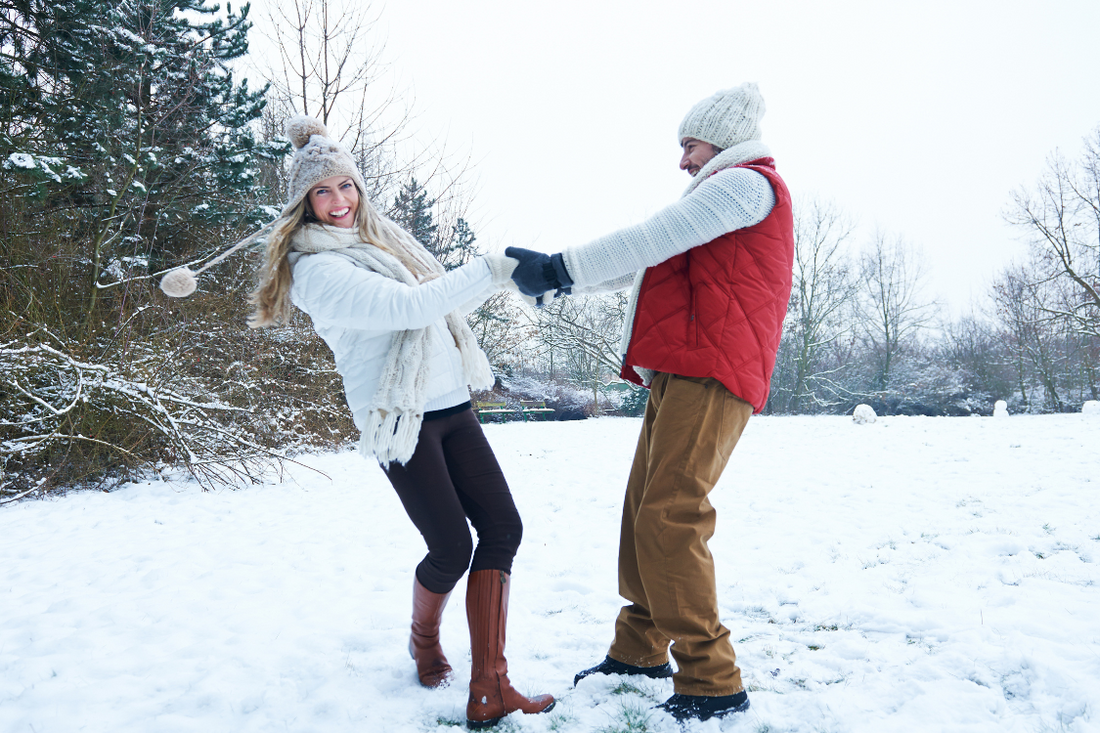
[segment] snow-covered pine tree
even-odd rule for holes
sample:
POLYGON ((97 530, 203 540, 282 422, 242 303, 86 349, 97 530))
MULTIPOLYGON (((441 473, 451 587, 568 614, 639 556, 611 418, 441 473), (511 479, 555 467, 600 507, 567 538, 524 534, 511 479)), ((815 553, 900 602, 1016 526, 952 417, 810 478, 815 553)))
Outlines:
POLYGON ((414 238, 438 256, 435 250, 438 227, 434 220, 432 209, 436 203, 436 199, 429 198, 427 190, 412 176, 402 186, 395 199, 388 216, 412 234, 414 238))
POLYGON ((8 6, 7 32, 21 55, 5 58, 0 80, 31 91, 21 97, 8 96, 2 155, 21 154, 36 159, 39 172, 49 167, 56 175, 44 181, 26 168, 7 166, 5 181, 17 196, 32 196, 38 213, 61 218, 53 224, 80 233, 85 256, 86 308, 93 310, 100 290, 137 268, 157 270, 174 265, 196 250, 218 249, 227 232, 268 216, 261 208, 267 194, 257 185, 257 166, 286 152, 285 143, 258 144, 249 125, 262 114, 264 94, 236 81, 228 65, 247 51, 248 8, 223 13, 205 0, 131 0, 119 3, 72 0, 51 3, 32 0, 8 6))

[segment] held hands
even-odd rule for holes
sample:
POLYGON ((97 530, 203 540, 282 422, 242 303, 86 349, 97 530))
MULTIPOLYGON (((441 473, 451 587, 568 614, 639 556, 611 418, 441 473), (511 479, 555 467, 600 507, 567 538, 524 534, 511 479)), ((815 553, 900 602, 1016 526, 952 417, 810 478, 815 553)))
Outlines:
POLYGON ((517 259, 518 263, 511 275, 525 301, 536 306, 541 306, 562 295, 569 294, 573 281, 566 269, 561 253, 551 255, 517 247, 508 247, 505 251, 505 255, 517 259))
MULTIPOLYGON (((508 289, 519 292, 517 284, 513 278, 513 274, 520 262, 516 257, 489 253, 482 256, 490 270, 494 287, 501 289, 508 289)), ((556 292, 548 291, 536 296, 531 296, 520 293, 521 299, 531 307, 542 307, 550 302, 555 298, 567 293, 568 289, 559 288, 556 292)))

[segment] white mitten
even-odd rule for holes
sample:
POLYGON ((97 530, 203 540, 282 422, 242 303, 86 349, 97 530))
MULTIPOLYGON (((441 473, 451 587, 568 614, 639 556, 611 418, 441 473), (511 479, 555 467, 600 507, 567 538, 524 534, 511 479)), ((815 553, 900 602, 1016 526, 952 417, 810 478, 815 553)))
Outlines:
POLYGON ((486 254, 482 256, 488 265, 491 272, 493 285, 498 288, 516 288, 514 281, 512 279, 512 274, 519 263, 519 259, 498 254, 486 254))

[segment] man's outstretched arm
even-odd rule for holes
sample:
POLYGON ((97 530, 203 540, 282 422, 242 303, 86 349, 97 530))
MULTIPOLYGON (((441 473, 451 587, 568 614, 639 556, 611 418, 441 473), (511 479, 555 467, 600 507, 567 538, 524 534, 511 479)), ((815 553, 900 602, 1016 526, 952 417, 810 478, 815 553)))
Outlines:
POLYGON ((775 205, 774 192, 766 177, 754 171, 738 168, 719 171, 678 202, 663 209, 645 222, 619 230, 581 246, 568 248, 554 256, 516 248, 506 250, 507 255, 521 259, 513 276, 523 293, 540 295, 544 292, 574 285, 583 287, 605 282, 655 265, 692 248, 707 243, 724 234, 754 225, 764 220, 775 205))

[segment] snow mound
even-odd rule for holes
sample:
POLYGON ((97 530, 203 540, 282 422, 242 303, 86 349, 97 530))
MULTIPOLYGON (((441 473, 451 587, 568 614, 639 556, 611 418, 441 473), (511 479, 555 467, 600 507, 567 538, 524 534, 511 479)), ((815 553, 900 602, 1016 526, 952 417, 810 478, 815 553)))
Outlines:
POLYGON ((997 400, 994 406, 993 417, 1008 417, 1009 414, 1006 401, 1002 400, 997 400))
POLYGON ((853 421, 857 424, 872 424, 876 421, 877 415, 871 406, 866 404, 861 404, 856 406, 853 412, 853 421))
POLYGON ((1100 416, 1100 401, 1094 400, 1088 400, 1083 403, 1081 411, 1084 414, 1095 415, 1100 416))

